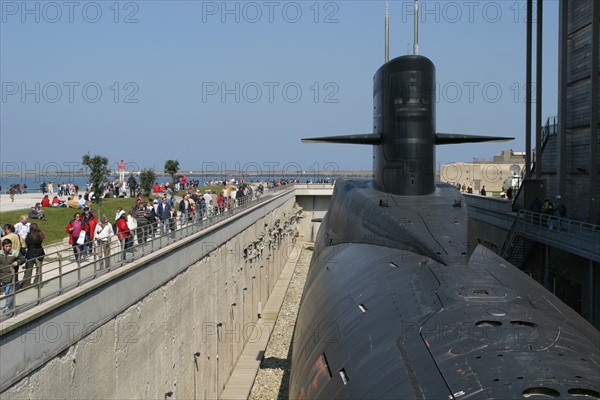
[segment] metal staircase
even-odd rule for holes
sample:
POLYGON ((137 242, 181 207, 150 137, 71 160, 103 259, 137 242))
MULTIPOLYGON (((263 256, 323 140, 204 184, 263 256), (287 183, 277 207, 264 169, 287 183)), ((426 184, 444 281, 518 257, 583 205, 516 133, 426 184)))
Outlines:
POLYGON ((535 242, 518 234, 519 228, 519 219, 517 218, 513 223, 506 239, 499 253, 500 256, 508 261, 519 269, 523 270, 535 245, 535 242))
MULTIPOLYGON (((547 117, 546 123, 542 127, 541 138, 542 142, 539 156, 541 156, 550 136, 553 136, 557 134, 557 130, 558 116, 547 117)), ((524 168, 521 172, 520 182, 527 178, 530 178, 535 170, 537 154, 534 151, 532 159, 531 169, 528 171, 524 168)), ((522 193, 524 185, 521 184, 517 192, 513 198, 513 210, 517 211, 515 206, 519 203, 519 198, 522 193)))

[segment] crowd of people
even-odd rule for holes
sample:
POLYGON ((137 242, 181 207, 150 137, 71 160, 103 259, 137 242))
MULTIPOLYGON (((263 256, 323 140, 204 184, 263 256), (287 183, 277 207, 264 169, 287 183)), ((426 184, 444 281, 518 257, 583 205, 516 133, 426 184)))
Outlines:
POLYGON ((109 267, 110 244, 114 235, 121 241, 123 261, 127 261, 127 257, 135 242, 139 245, 161 235, 174 234, 175 230, 188 224, 200 224, 207 219, 226 212, 244 204, 250 200, 259 198, 264 192, 265 187, 262 183, 253 188, 249 185, 226 185, 217 193, 210 189, 206 189, 202 194, 199 189, 188 188, 182 198, 176 198, 174 192, 155 193, 154 199, 150 198, 146 199, 138 194, 133 207, 126 211, 119 207, 116 211, 114 223, 110 223, 107 216, 103 215, 99 222, 93 211, 87 205, 83 209, 83 213, 77 211, 66 227, 70 244, 73 248, 73 261, 79 261, 84 260, 90 255, 95 243, 99 256, 104 259, 104 267, 109 267))
MULTIPOLYGON (((77 196, 79 191, 79 186, 71 182, 57 182, 56 187, 56 192, 58 196, 77 196)), ((46 193, 53 194, 55 193, 54 182, 42 182, 40 185, 40 190, 44 196, 46 193)))
MULTIPOLYGON (((512 200, 514 194, 514 190, 512 187, 506 188, 503 186, 500 193, 499 192, 499 197, 503 199, 512 200)), ((456 187, 460 192, 470 194, 474 194, 473 187, 470 185, 468 186, 464 184, 456 183, 449 183, 456 187)), ((479 191, 479 195, 484 196, 489 195, 484 184, 479 191)))
MULTIPOLYGON (((209 218, 225 213, 261 197, 266 189, 294 183, 296 180, 279 180, 249 184, 233 180, 210 182, 222 185, 221 189, 217 191, 207 189, 201 192, 198 181, 194 180, 177 184, 186 193, 181 197, 175 197, 175 191, 170 190, 170 185, 155 185, 154 195, 147 199, 141 196, 137 183, 130 186, 135 189, 129 193, 135 200, 135 204, 129 210, 117 209, 113 222, 105 214, 98 218, 91 207, 92 194, 87 190, 81 195, 77 186, 66 183, 59 184, 59 193, 50 200, 53 188, 49 183, 42 200, 31 207, 28 215, 21 215, 18 223, 4 225, 3 230, 0 264, 0 280, 3 294, 7 297, 3 313, 11 312, 14 306, 12 292, 42 282, 42 267, 45 254, 43 244, 45 236, 36 223, 29 220, 46 220, 44 207, 65 207, 77 209, 72 218, 65 227, 73 253, 72 261, 79 262, 84 261, 94 254, 101 262, 100 268, 110 268, 111 243, 115 237, 120 241, 122 260, 128 263, 128 255, 133 253, 134 243, 140 245, 151 239, 164 235, 174 236, 175 230, 189 224, 201 224, 209 218), (21 281, 18 279, 20 268, 24 268, 21 281), (70 195, 66 200, 59 199, 66 193, 70 195)), ((130 185, 119 185, 119 191, 130 185)))
POLYGON ((541 213, 543 218, 541 223, 546 226, 550 229, 554 229, 555 218, 553 218, 558 211, 558 218, 565 218, 567 213, 566 207, 560 195, 557 195, 554 202, 547 198, 542 202, 537 196, 529 206, 529 210, 536 213, 541 213))
POLYGON ((8 296, 16 290, 30 286, 32 284, 41 284, 42 266, 45 254, 43 243, 45 237, 44 233, 35 222, 29 222, 29 217, 26 215, 21 215, 18 223, 14 225, 6 223, 3 227, 3 235, 0 239, 2 246, 0 253, 0 281, 3 293, 6 297, 6 303, 2 310, 2 314, 11 313, 14 305, 12 296, 8 296), (19 269, 24 265, 24 274, 21 280, 17 280, 19 269))

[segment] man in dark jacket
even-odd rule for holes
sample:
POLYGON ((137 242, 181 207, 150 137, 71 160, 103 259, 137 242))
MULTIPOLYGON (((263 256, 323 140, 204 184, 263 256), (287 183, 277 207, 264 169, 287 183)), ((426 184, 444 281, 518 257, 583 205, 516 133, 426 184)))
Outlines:
POLYGON ((19 266, 25 262, 25 257, 18 251, 12 248, 12 242, 8 239, 4 239, 2 242, 2 251, 0 251, 0 281, 3 293, 7 297, 5 306, 2 310, 2 313, 12 312, 14 297, 9 295, 13 292, 16 282, 16 272, 19 266))
POLYGON ((168 205, 166 196, 158 204, 157 212, 158 216, 161 223, 161 233, 164 235, 168 233, 169 225, 169 221, 171 217, 170 207, 168 205))
POLYGON ((131 174, 127 181, 127 184, 129 188, 130 192, 130 197, 133 198, 134 198, 136 194, 137 182, 134 176, 132 175, 131 174))
POLYGON ((185 195, 179 204, 179 210, 181 214, 181 224, 182 226, 186 224, 187 223, 187 219, 189 215, 190 206, 189 199, 188 195, 185 195))
POLYGON ((149 216, 145 206, 141 200, 138 200, 135 210, 135 217, 137 221, 137 232, 138 244, 144 243, 149 236, 149 231, 150 225, 149 216))

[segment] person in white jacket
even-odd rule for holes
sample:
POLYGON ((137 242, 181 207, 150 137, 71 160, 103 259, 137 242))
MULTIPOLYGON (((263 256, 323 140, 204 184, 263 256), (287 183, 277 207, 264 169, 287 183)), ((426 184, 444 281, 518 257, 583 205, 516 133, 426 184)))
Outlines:
MULTIPOLYGON (((127 224, 132 236, 135 236, 137 231, 137 220, 135 217, 135 208, 131 208, 127 214, 127 224)), ((136 241, 132 242, 135 243, 135 242, 136 241)), ((133 240, 136 238, 132 239, 133 240)))
POLYGON ((98 243, 100 260, 101 260, 100 268, 110 268, 110 246, 111 240, 115 233, 111 224, 110 224, 106 215, 103 215, 100 221, 97 225, 95 231, 95 238, 98 243))

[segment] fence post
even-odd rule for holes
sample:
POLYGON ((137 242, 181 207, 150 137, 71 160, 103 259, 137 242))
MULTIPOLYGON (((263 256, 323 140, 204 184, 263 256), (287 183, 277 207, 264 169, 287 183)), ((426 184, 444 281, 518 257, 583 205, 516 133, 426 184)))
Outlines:
POLYGON ((36 268, 40 269, 37 271, 40 276, 40 278, 38 282, 37 283, 37 304, 40 304, 41 302, 41 287, 43 282, 43 278, 41 276, 41 264, 40 266, 36 268))
MULTIPOLYGON (((15 315, 16 303, 16 295, 17 289, 16 285, 18 276, 17 277, 18 273, 15 269, 12 275, 11 281, 12 287, 12 292, 10 295, 12 298, 12 310, 13 316, 15 315)), ((10 267, 12 270, 12 264, 10 267)), ((8 302, 8 297, 7 300, 8 302)))
POLYGON ((59 266, 59 294, 62 294, 63 284, 62 264, 62 258, 59 253, 59 260, 58 258, 59 266))
POLYGON ((79 286, 81 282, 81 259, 83 255, 81 250, 78 247, 78 256, 76 261, 77 263, 77 273, 78 279, 77 286, 79 286))

